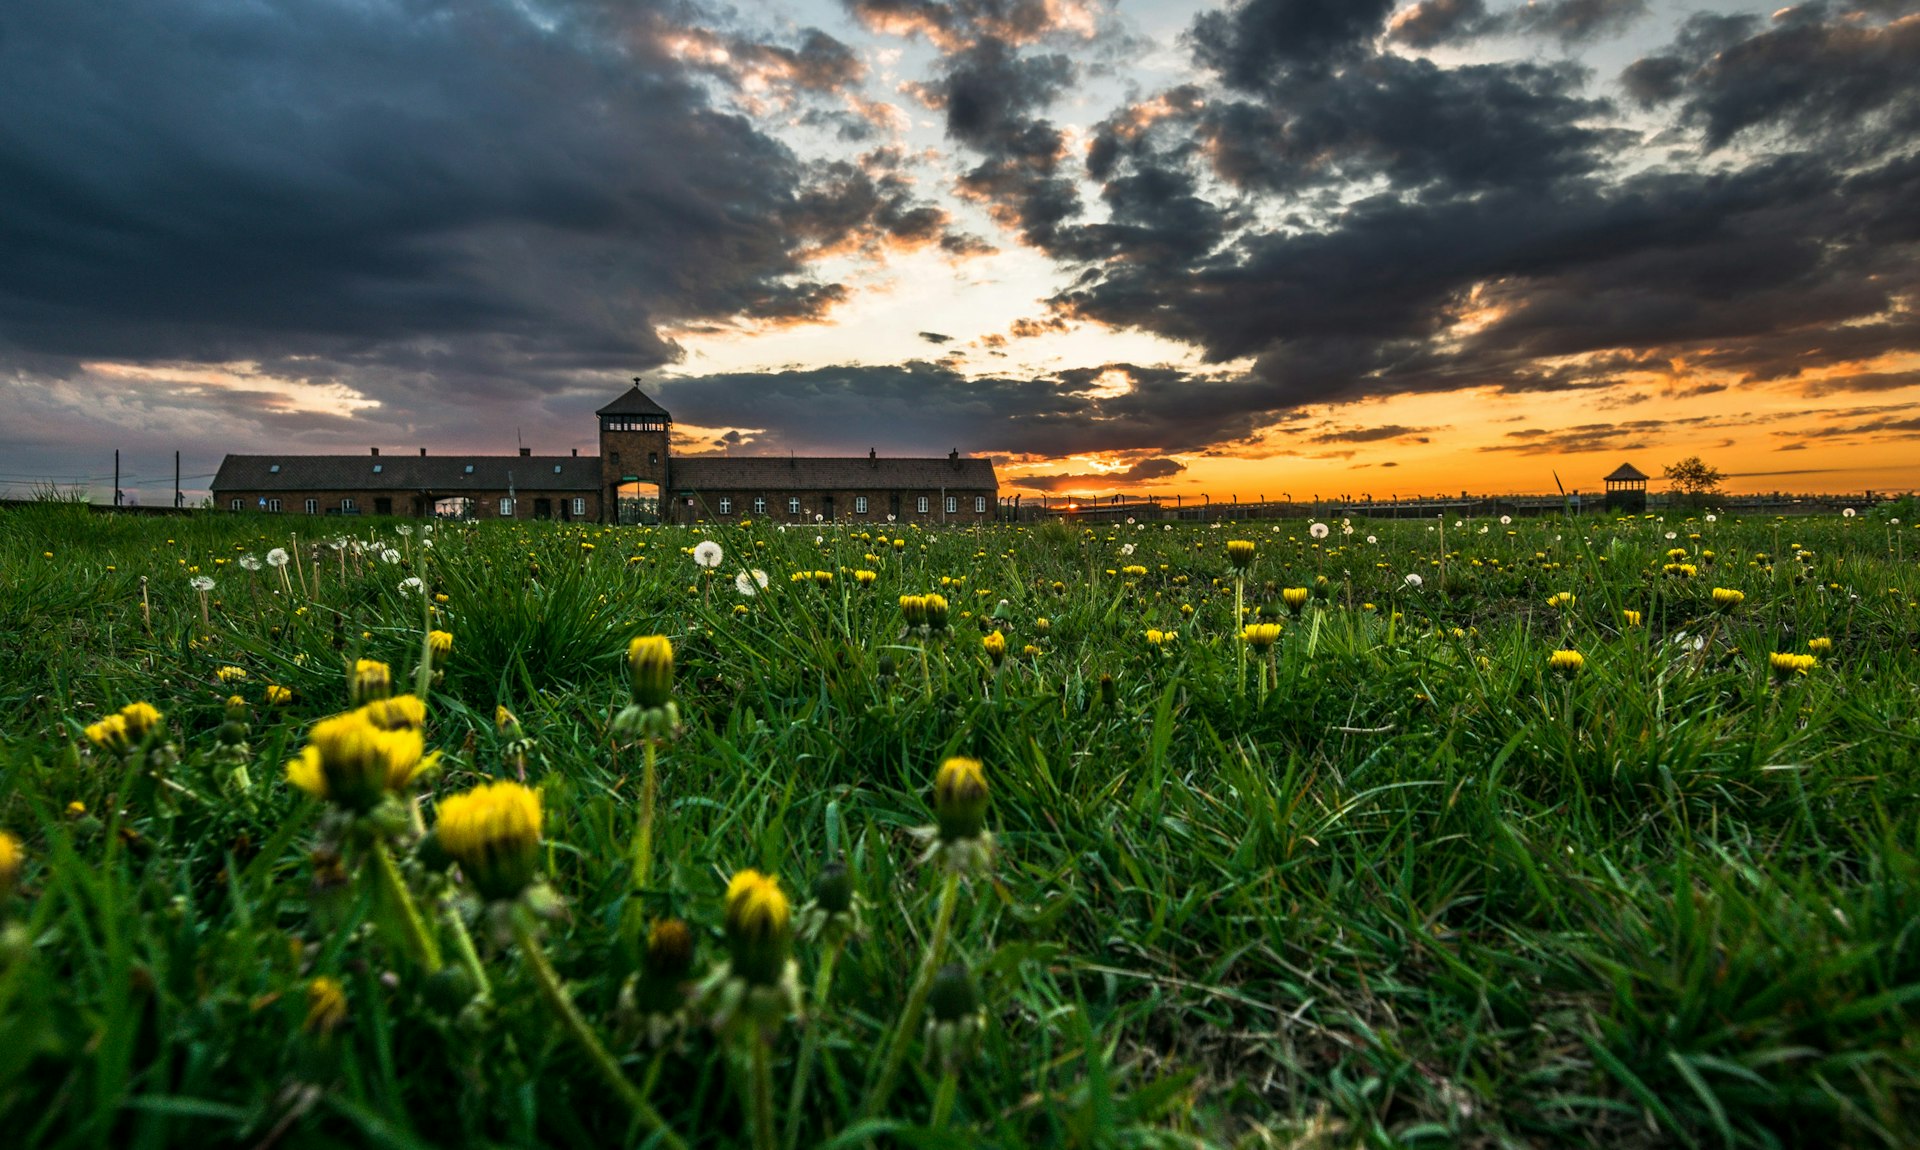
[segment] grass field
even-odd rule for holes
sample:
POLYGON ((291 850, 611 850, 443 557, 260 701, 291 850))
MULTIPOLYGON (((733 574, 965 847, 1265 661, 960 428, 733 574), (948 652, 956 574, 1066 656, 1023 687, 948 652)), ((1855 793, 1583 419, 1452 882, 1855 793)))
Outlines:
POLYGON ((1885 512, 1814 520, 1649 519, 1138 525, 931 530, 754 523, 705 530, 322 521, 280 517, 118 518, 55 505, 0 512, 0 873, 0 1124, 7 1146, 787 1146, 1912 1145, 1920 1119, 1920 535, 1885 512), (424 720, 328 719, 383 691, 364 659, 389 665, 394 692, 425 695, 424 720))

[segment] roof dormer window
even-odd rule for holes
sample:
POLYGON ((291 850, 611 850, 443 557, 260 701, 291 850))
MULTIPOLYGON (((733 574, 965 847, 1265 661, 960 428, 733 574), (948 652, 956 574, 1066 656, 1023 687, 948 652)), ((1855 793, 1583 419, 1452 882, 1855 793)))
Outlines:
POLYGON ((375 464, 372 469, 375 474, 381 473, 383 469, 383 465, 379 464, 375 464))
POLYGON ((275 474, 279 473, 282 466, 276 463, 270 466, 269 471, 275 474))
POLYGON ((470 464, 464 466, 464 472, 471 475, 474 471, 474 465, 470 464))
POLYGON ((561 474, 562 470, 562 465, 554 465, 553 470, 554 474, 561 474))

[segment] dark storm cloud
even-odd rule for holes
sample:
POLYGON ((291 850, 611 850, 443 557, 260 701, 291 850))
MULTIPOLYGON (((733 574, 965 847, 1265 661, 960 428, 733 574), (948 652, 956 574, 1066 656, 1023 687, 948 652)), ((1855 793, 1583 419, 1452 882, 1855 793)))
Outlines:
POLYGON ((1447 43, 1458 43, 1492 35, 1511 34, 1530 35, 1554 39, 1567 46, 1615 35, 1627 29, 1648 11, 1646 0, 1536 0, 1499 12, 1490 12, 1484 0, 1424 0, 1394 15, 1389 38, 1414 48, 1429 49, 1447 43))
MULTIPOLYGON (((807 164, 748 120, 712 105, 703 82, 661 45, 684 6, 565 4, 530 11, 513 3, 340 5, 292 0, 248 5, 176 0, 137 5, 21 0, 0 14, 0 342, 43 367, 77 359, 296 361, 296 379, 353 372, 353 386, 406 408, 452 397, 510 399, 564 390, 579 374, 649 367, 677 354, 656 327, 711 318, 782 323, 817 318, 846 296, 846 287, 808 276, 805 253, 870 237, 945 243, 944 212, 913 204, 899 186, 807 164)), ((793 49, 765 48, 756 59, 800 86, 827 90, 849 83, 858 66, 832 37, 807 32, 793 49)))
POLYGON ((944 364, 913 362, 900 365, 845 366, 665 379, 646 385, 677 420, 711 427, 750 423, 765 430, 754 445, 771 452, 858 454, 877 441, 899 454, 944 454, 948 449, 1056 456, 1090 452, 1185 451, 1249 435, 1255 427, 1240 383, 1214 381, 1175 369, 1120 363, 1073 369, 1035 378, 967 378, 944 364), (1116 372, 1131 380, 1131 390, 1119 395, 1098 395, 1098 382, 1116 372))
POLYGON ((1699 14, 1688 20, 1672 47, 1630 65, 1621 78, 1629 93, 1648 107, 1677 103, 1681 122, 1701 129, 1710 148, 1721 148, 1743 132, 1771 128, 1810 138, 1866 133, 1868 145, 1920 129, 1920 21, 1910 19, 1882 25, 1849 18, 1818 3, 1780 10, 1769 23, 1753 16, 1730 17, 1699 14))
POLYGON ((1054 491, 1078 489, 1111 490, 1151 484, 1171 478, 1186 471, 1186 465, 1173 458, 1155 457, 1141 460, 1119 471, 1009 477, 1004 481, 1012 487, 1038 491, 1054 491))
POLYGON ((1296 68, 1318 71, 1361 51, 1383 30, 1395 0, 1241 0, 1231 6, 1199 15, 1189 33, 1197 62, 1219 74, 1228 86, 1250 91, 1266 86, 1277 74, 1296 68))
POLYGON ((1334 428, 1307 436, 1312 442, 1321 443, 1347 442, 1352 443, 1365 443, 1392 440, 1402 440, 1415 443, 1426 443, 1431 441, 1427 433, 1433 428, 1409 427, 1398 425, 1384 425, 1375 427, 1347 428, 1334 428))

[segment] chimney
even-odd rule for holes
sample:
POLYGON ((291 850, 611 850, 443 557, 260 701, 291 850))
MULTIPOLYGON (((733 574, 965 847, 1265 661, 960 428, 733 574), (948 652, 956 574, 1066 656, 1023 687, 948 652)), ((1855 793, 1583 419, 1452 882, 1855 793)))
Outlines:
POLYGON ((572 456, 577 458, 579 454, 577 447, 572 450, 572 456))
POLYGON ((419 450, 419 455, 424 458, 427 454, 426 448, 422 447, 419 450))
POLYGON ((378 447, 372 447, 371 450, 371 455, 374 457, 378 457, 380 453, 378 447))
POLYGON ((959 453, 957 448, 950 451, 949 458, 950 462, 957 471, 960 467, 959 460, 959 453))
POLYGON ((518 454, 522 457, 530 457, 531 449, 526 447, 521 447, 518 454))

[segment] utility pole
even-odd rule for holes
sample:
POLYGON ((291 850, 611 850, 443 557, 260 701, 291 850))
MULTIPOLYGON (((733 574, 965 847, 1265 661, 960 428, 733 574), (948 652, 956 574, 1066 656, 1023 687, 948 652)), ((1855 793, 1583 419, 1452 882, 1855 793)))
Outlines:
POLYGON ((121 505, 120 458, 120 452, 117 448, 114 454, 115 464, 114 481, 113 506, 117 508, 121 505))
POLYGON ((181 488, 181 463, 180 452, 176 449, 175 456, 175 491, 174 506, 177 510, 183 506, 183 494, 181 488))

